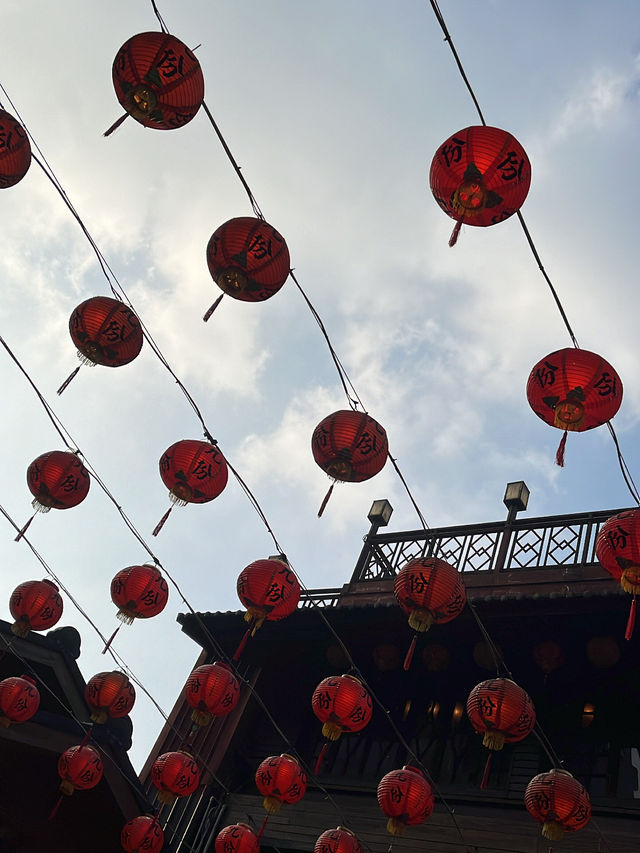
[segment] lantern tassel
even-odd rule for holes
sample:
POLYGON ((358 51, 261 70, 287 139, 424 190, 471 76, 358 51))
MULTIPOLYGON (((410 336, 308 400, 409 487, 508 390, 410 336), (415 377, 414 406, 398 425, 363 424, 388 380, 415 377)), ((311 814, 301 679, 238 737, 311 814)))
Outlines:
POLYGON ((409 671, 412 661, 417 642, 417 635, 415 632, 408 650, 405 657, 403 668, 405 671, 409 671))
POLYGON ((48 817, 48 821, 52 821, 55 817, 63 800, 63 796, 61 795, 58 799, 57 803, 56 803, 48 817))
POLYGON ((206 322, 208 321, 218 306, 223 298, 225 294, 223 292, 211 306, 203 316, 203 321, 206 322))
POLYGON ((492 758, 493 753, 491 751, 487 758, 480 786, 481 790, 486 790, 488 786, 488 782, 491 768, 492 758))
POLYGON ((108 130, 104 132, 103 136, 106 137, 110 136, 121 124, 125 121, 129 114, 125 112, 126 113, 122 116, 108 128, 108 130))
POLYGON ((67 378, 57 390, 57 395, 61 395, 66 388, 75 377, 79 371, 82 365, 78 365, 67 378))
POLYGON ((314 775, 318 775, 323 763, 329 743, 330 742, 326 741, 325 742, 318 756, 314 769, 314 775))
POLYGON ((456 223, 453 230, 448 243, 449 247, 453 247, 457 242, 464 220, 464 215, 456 223))
POLYGON ((166 512, 161 519, 154 529, 152 535, 157 536, 162 529, 170 514, 173 508, 173 504, 166 512))
POLYGON ((269 814, 267 814, 264 819, 260 829, 258 833, 257 834, 256 838, 258 842, 263 834, 264 831, 269 818, 269 814))
POLYGON ((319 510, 317 516, 321 517, 331 496, 334 486, 333 482, 329 489, 322 502, 319 510))
POLYGON ((560 467, 564 467, 565 448, 567 439, 567 430, 565 430, 556 452, 556 464, 560 467))
POLYGON ((18 533, 14 540, 16 542, 20 541, 20 540, 26 532, 34 518, 36 514, 34 513, 18 533))
POLYGON ((631 603, 629 615, 627 624, 625 632, 625 640, 630 641, 632 637, 635 625, 636 609, 636 596, 634 595, 631 603))
POLYGON ((102 655, 103 654, 107 653, 121 626, 120 624, 115 630, 107 641, 102 651, 102 655))
POLYGON ((252 634, 252 630, 251 625, 245 633, 242 638, 233 656, 232 661, 238 661, 242 654, 245 648, 249 638, 252 634))

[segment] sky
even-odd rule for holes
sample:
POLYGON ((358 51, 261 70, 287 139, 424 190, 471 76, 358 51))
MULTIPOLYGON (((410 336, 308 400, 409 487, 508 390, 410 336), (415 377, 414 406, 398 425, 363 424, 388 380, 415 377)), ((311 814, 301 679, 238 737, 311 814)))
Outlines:
MULTIPOLYGON (((572 343, 515 217, 492 228, 465 227, 454 249, 447 246, 453 223, 437 206, 427 184, 433 153, 453 132, 480 122, 427 0, 311 2, 296 0, 194 0, 186 5, 166 0, 158 5, 170 31, 195 50, 204 72, 206 101, 269 222, 285 237, 297 277, 317 310, 366 408, 387 430, 390 449, 431 527, 502 519, 505 483, 523 479, 530 489, 529 516, 631 506, 606 429, 570 436, 563 470, 553 463, 560 434, 533 415, 524 396, 528 374, 538 359, 572 343)), ((347 404, 325 342, 291 280, 269 301, 253 305, 226 298, 206 325, 201 316, 220 292, 209 277, 204 251, 214 229, 231 217, 252 215, 250 203, 203 110, 179 131, 150 131, 129 118, 109 139, 101 135, 122 113, 111 84, 112 59, 129 36, 160 29, 150 2, 4 1, 0 61, 1 102, 12 113, 7 94, 165 356, 197 403, 211 432, 257 498, 303 584, 311 589, 347 583, 360 549, 372 500, 387 497, 395 509, 389 530, 416 529, 420 522, 391 465, 368 483, 337 486, 322 519, 316 513, 330 482, 311 457, 310 438, 316 423, 347 404)), ((623 379, 624 401, 614 423, 628 466, 640 478, 640 375, 638 371, 637 205, 640 74, 640 12, 636 0, 540 0, 534 5, 517 0, 441 0, 440 7, 488 124, 507 129, 522 143, 532 164, 532 183, 522 213, 581 345, 608 358, 623 379)), ((174 511, 156 540, 150 533, 170 503, 157 469, 163 450, 181 438, 202 438, 202 427, 173 380, 146 343, 138 359, 121 369, 84 368, 60 398, 54 392, 78 362, 67 324, 75 305, 109 290, 87 240, 36 162, 21 183, 0 193, 0 333, 88 460, 197 611, 240 610, 234 583, 244 566, 275 551, 267 530, 233 478, 219 499, 174 511)), ((108 588, 115 573, 148 557, 95 482, 81 506, 36 517, 28 538, 106 636, 118 625, 108 588)), ((35 394, 8 355, 0 349, 4 461, 0 504, 19 525, 32 514, 25 470, 35 457, 63 446, 35 394)), ((120 630, 113 646, 168 714, 199 652, 175 622, 185 607, 174 589, 162 615, 120 630)), ((10 592, 22 581, 44 577, 44 570, 8 522, 2 520, 0 594, 7 620, 10 592)), ((81 669, 86 679, 112 666, 96 633, 66 598, 61 625, 72 624, 82 633, 81 669)), ((162 716, 138 690, 131 759, 140 768, 162 726, 162 716)))

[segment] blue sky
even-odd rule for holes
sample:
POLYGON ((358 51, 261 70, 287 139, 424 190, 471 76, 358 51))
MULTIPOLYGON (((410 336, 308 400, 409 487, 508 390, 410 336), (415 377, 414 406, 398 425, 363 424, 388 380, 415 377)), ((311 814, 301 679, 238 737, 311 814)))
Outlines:
MULTIPOLYGON (((165 2, 160 7, 170 31, 196 49, 205 74, 205 98, 268 219, 285 237, 298 278, 322 317, 338 352, 370 413, 386 427, 392 451, 431 527, 501 518, 504 483, 524 478, 531 490, 530 515, 630 506, 609 436, 603 429, 569 438, 565 469, 553 465, 559 434, 528 409, 524 386, 533 363, 571 342, 515 219, 487 229, 464 228, 456 248, 446 246, 452 226, 430 195, 427 175, 434 151, 451 133, 479 121, 428 2, 332 2, 195 0, 187 5, 165 2)), ((310 432, 323 417, 346 404, 324 342, 291 281, 269 302, 252 306, 226 299, 206 326, 200 317, 217 295, 206 268, 205 248, 212 231, 232 216, 252 215, 248 200, 203 112, 181 131, 152 132, 129 120, 107 140, 101 134, 121 113, 111 85, 111 63, 120 45, 134 33, 158 29, 150 2, 115 0, 108 4, 20 2, 5 2, 0 79, 138 311, 200 407, 212 433, 252 488, 306 587, 337 586, 347 580, 357 557, 371 500, 388 496, 395 509, 390 529, 414 529, 418 520, 390 465, 370 483, 337 487, 322 520, 315 515, 329 482, 310 457, 310 432)), ((532 185, 522 212, 582 346, 600 353, 616 367, 624 384, 624 402, 614 422, 630 469, 640 478, 636 201, 640 189, 636 161, 640 80, 640 12, 635 1, 539 3, 441 0, 441 9, 489 124, 509 129, 524 146, 532 163, 532 185)), ((77 362, 66 324, 77 303, 108 290, 87 241, 36 164, 20 185, 2 192, 0 331, 78 444, 147 540, 168 503, 156 466, 163 451, 179 438, 201 438, 200 426, 175 384, 146 346, 137 361, 119 370, 84 368, 60 399, 54 392, 77 362)), ((239 488, 232 482, 215 502, 175 511, 152 548, 197 610, 237 609, 235 581, 243 566, 274 551, 270 538, 239 488)), ((147 557, 96 485, 79 508, 36 518, 28 536, 107 635, 117 625, 108 590, 114 573, 147 557)), ((4 398, 2 429, 5 460, 0 503, 20 523, 31 513, 24 472, 34 457, 61 446, 39 403, 7 356, 0 357, 4 398)), ((179 633, 174 616, 184 608, 174 591, 163 615, 119 632, 116 649, 168 712, 199 650, 179 633)), ((18 582, 43 576, 43 570, 5 524, 1 589, 5 602, 18 582)), ((99 639, 67 602, 62 624, 75 624, 83 635, 82 670, 87 678, 108 666, 99 639)), ((161 726, 162 718, 141 698, 134 710, 134 761, 140 766, 161 726)))

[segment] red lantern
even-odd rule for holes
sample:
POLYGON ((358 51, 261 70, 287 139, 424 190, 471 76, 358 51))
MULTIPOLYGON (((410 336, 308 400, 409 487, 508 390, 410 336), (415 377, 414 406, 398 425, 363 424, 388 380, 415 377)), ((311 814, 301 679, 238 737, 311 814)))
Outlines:
POLYGON ((405 766, 400 770, 391 771, 382 778, 377 789, 377 796, 379 807, 388 816, 387 829, 391 834, 403 834, 406 825, 417 825, 422 823, 431 815, 434 805, 434 800, 431 787, 421 770, 415 767, 405 766))
POLYGON ((624 590, 633 596, 629 617, 624 637, 630 641, 634 629, 636 612, 636 597, 640 590, 640 510, 630 510, 616 515, 608 519, 602 527, 596 539, 595 552, 597 558, 603 567, 614 579, 618 581, 624 590))
POLYGON ((322 735, 329 740, 337 740, 343 732, 356 732, 362 730, 370 721, 373 709, 371 697, 359 680, 349 675, 327 677, 322 680, 315 689, 312 698, 312 709, 317 718, 323 723, 322 735))
POLYGON ((240 600, 247 610, 245 614, 245 621, 254 623, 252 634, 266 621, 278 621, 287 617, 296 610, 300 596, 300 584, 295 574, 284 560, 279 558, 269 558, 255 561, 242 570, 237 580, 237 593, 240 600))
POLYGON ((535 413, 548 424, 565 431, 555 460, 561 467, 564 463, 564 449, 567 431, 585 431, 604 424, 614 416, 621 405, 623 392, 621 380, 614 368, 602 357, 585 349, 567 348, 552 353, 539 361, 533 368, 529 377, 526 390, 528 402, 535 413))
POLYGON ((85 688, 85 700, 91 711, 91 720, 95 723, 102 724, 106 722, 108 718, 120 718, 126 716, 131 710, 134 704, 136 695, 134 688, 125 674, 119 671, 98 673, 90 679, 85 688))
MULTIPOLYGON (((239 217, 227 221, 213 233, 207 246, 207 263, 211 276, 223 292, 241 301, 260 302, 272 297, 284 284, 290 272, 290 257, 286 242, 276 230, 262 219, 250 217, 239 217)), ((217 305, 217 301, 205 316, 206 321, 217 305)))
POLYGON ((207 725, 212 718, 226 716, 236 707, 240 694, 240 685, 230 666, 220 662, 200 666, 193 670, 186 683, 185 694, 188 704, 193 708, 192 717, 193 722, 199 726, 207 725))
POLYGON ((27 133, 19 122, 5 110, 0 109, 0 138, 2 142, 0 149, 0 188, 8 188, 18 183, 26 174, 31 164, 31 150, 27 133))
POLYGON ((293 804, 299 801, 304 795, 306 791, 306 775, 296 759, 286 753, 279 756, 271 756, 262 761, 256 771, 255 778, 257 788, 264 797, 263 805, 268 814, 274 814, 278 812, 282 804, 293 804))
POLYGON ((164 835, 161 825, 155 817, 147 815, 140 815, 127 822, 121 831, 121 844, 126 853, 160 853, 164 844, 164 835))
POLYGON ((200 771, 194 759, 189 753, 182 751, 174 751, 160 755, 153 764, 151 771, 151 781, 159 791, 157 800, 166 805, 171 804, 179 797, 189 796, 197 789, 200 779, 200 771))
POLYGON ((565 662, 565 655, 561 647, 554 640, 546 640, 534 645, 532 652, 532 657, 537 667, 544 673, 546 682, 548 675, 563 666, 565 662))
POLYGON ((555 841, 562 837, 563 833, 576 831, 583 828, 590 821, 591 809, 589 797, 584 787, 567 771, 553 768, 550 772, 538 774, 529 783, 525 791, 524 800, 527 811, 537 820, 543 824, 542 834, 547 840, 555 841))
POLYGON ((51 451, 36 458, 27 468, 27 485, 34 497, 32 505, 36 511, 47 513, 51 508, 64 509, 75 507, 85 499, 89 491, 90 485, 89 474, 75 453, 64 451, 51 451))
POLYGON ((507 219, 520 209, 528 194, 531 177, 531 167, 526 153, 518 141, 509 133, 501 129, 487 126, 471 126, 454 134, 442 144, 434 156, 431 166, 429 180, 434 197, 443 210, 457 222, 450 240, 449 246, 455 245, 462 223, 477 226, 489 226, 507 219))
POLYGON ((0 680, 0 726, 7 727, 12 723, 21 723, 31 719, 37 711, 40 703, 40 696, 34 680, 28 676, 10 677, 0 680))
POLYGON ((63 602, 56 585, 48 579, 40 581, 27 581, 15 588, 10 598, 9 606, 10 612, 15 621, 10 629, 15 636, 26 637, 30 630, 40 631, 53 627, 61 617, 63 609, 63 602))
POLYGON ((521 741, 532 731, 536 719, 534 705, 527 693, 510 679, 496 678, 484 681, 474 687, 468 696, 466 708, 469 719, 475 731, 484 734, 483 745, 491 750, 501 750, 505 742, 511 743, 521 741))
POLYGON ((96 749, 88 745, 79 745, 68 748, 58 759, 58 772, 62 780, 59 790, 66 795, 72 795, 75 789, 86 790, 95 787, 101 779, 103 774, 103 765, 99 754, 96 749))
POLYGON ((127 567, 116 574, 111 583, 111 597, 114 604, 120 608, 116 616, 126 624, 131 624, 135 618, 148 618, 158 615, 164 608, 168 600, 168 586, 159 570, 153 565, 146 564, 127 567))
POLYGON ((260 847, 258 838, 251 828, 246 824, 240 823, 224 827, 216 838, 215 845, 215 853, 259 853, 260 847))
MULTIPOLYGON (((175 443, 166 450, 159 461, 160 477, 169 490, 169 497, 174 505, 184 506, 188 503, 202 504, 214 499, 226 488, 228 477, 228 468, 223 455, 215 445, 206 441, 185 439, 175 443)), ((171 507, 153 531, 154 536, 158 534, 171 512, 171 507)))
MULTIPOLYGON (((146 127, 165 130, 179 128, 192 120, 201 106, 204 96, 204 81, 200 65, 193 52, 174 36, 160 32, 146 32, 131 37, 120 49, 115 58, 112 71, 113 83, 117 98, 128 114, 146 127)), ((121 118, 105 135, 109 134, 122 122, 121 118)))
POLYGON ((363 853, 363 848, 354 833, 343 827, 338 827, 334 829, 327 830, 320 835, 317 840, 314 847, 314 853, 363 853))

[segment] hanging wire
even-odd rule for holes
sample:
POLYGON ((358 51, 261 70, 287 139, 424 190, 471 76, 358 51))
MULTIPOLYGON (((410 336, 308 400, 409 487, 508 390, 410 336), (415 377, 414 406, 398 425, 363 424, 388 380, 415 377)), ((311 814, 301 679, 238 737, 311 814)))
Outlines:
POLYGON ((169 31, 165 23, 163 18, 160 13, 155 0, 151 0, 151 3, 154 13, 160 24, 162 31, 168 35, 169 31))

